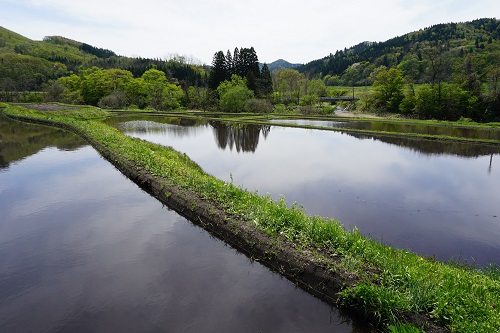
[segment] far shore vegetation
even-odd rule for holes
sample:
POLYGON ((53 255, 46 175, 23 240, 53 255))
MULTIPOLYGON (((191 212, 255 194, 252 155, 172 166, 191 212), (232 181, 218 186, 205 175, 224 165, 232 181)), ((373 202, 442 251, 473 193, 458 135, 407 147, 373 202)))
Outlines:
POLYGON ((451 121, 500 122, 500 21, 494 18, 484 18, 468 22, 439 24, 382 42, 364 42, 301 66, 280 67, 260 63, 254 47, 237 47, 233 50, 215 51, 211 65, 203 65, 188 57, 173 55, 166 59, 150 59, 121 57, 110 51, 58 36, 50 36, 41 41, 32 41, 0 26, 0 102, 55 102, 97 106, 110 109, 125 108, 163 111, 179 109, 211 111, 268 113, 272 112, 328 115, 339 109, 363 113, 379 113, 414 119, 430 119, 451 121), (355 97, 357 102, 339 101, 334 105, 322 102, 323 97, 355 97))
POLYGON ((500 326, 500 269, 494 265, 479 269, 454 262, 444 263, 374 241, 362 235, 357 229, 347 231, 338 220, 308 215, 300 205, 287 203, 285 198, 275 201, 269 197, 217 179, 207 174, 186 156, 172 149, 129 137, 104 124, 101 120, 114 115, 108 111, 92 107, 73 107, 61 105, 53 111, 42 111, 4 104, 1 109, 9 116, 26 121, 36 121, 68 128, 78 133, 93 143, 97 143, 133 165, 136 170, 143 170, 152 175, 200 196, 209 202, 251 225, 257 230, 272 237, 276 245, 287 244, 309 255, 314 262, 324 265, 331 271, 351 278, 339 287, 337 305, 355 310, 387 332, 423 332, 425 323, 431 321, 446 332, 495 332, 500 326))

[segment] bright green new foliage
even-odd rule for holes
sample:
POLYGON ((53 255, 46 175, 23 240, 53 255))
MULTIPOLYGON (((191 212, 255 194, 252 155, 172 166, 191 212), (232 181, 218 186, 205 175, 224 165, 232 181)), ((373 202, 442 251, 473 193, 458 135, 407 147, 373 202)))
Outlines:
POLYGON ((225 81, 220 84, 217 90, 220 96, 220 104, 221 108, 225 111, 232 112, 242 112, 247 101, 254 96, 253 91, 248 88, 244 79, 243 79, 237 75, 232 75, 231 81, 225 81))

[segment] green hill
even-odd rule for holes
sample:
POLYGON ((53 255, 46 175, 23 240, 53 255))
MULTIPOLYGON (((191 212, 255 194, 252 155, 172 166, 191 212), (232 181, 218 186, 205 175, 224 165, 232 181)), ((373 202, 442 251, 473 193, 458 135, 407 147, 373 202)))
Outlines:
POLYGON ((12 52, 14 47, 14 46, 20 43, 31 41, 29 39, 16 33, 4 28, 0 26, 0 51, 4 52, 3 51, 8 49, 12 49, 12 52))
POLYGON ((80 66, 100 58, 108 58, 112 56, 117 56, 114 52, 107 50, 94 47, 90 45, 59 36, 47 36, 41 41, 34 41, 0 26, 0 55, 12 54, 29 56, 63 64, 72 70, 80 66))
POLYGON ((469 22, 440 24, 393 38, 384 42, 363 42, 348 49, 340 50, 321 59, 312 61, 297 69, 313 77, 324 77, 328 75, 336 77, 338 83, 346 85, 363 85, 372 83, 374 75, 381 66, 388 68, 396 67, 404 71, 405 76, 417 83, 432 82, 436 80, 449 81, 453 80, 453 72, 460 66, 468 55, 474 56, 474 64, 479 75, 484 74, 489 66, 500 66, 500 21, 494 18, 484 18, 469 22))
POLYGON ((281 69, 295 69, 303 65, 301 64, 293 64, 285 60, 281 59, 280 59, 268 64, 268 67, 271 72, 281 69))
POLYGON ((88 64, 98 59, 98 57, 83 49, 84 44, 61 37, 55 36, 47 37, 42 41, 34 41, 0 26, 0 90, 5 91, 26 91, 39 90, 43 84, 60 77, 65 76, 77 71, 80 66, 88 64))
POLYGON ((115 68, 124 69, 132 72, 137 78, 147 70, 154 67, 167 73, 169 77, 184 81, 191 85, 203 81, 204 69, 199 66, 184 63, 178 59, 166 61, 158 59, 130 58, 116 55, 113 51, 96 47, 60 36, 49 36, 40 41, 34 41, 20 35, 0 26, 0 92, 38 91, 47 83, 61 77, 77 73, 82 69, 94 66, 106 69, 115 68))

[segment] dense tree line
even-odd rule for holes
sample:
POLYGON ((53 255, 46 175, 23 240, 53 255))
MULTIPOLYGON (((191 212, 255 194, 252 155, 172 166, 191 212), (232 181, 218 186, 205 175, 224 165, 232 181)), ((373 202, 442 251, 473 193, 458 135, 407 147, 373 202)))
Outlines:
POLYGON ((216 91, 220 84, 227 80, 231 80, 232 76, 235 75, 246 80, 246 85, 256 96, 264 96, 269 95, 272 91, 272 81, 270 72, 266 64, 263 65, 262 70, 260 68, 257 54, 254 47, 235 49, 232 55, 229 49, 225 55, 223 51, 219 51, 214 54, 208 83, 208 87, 216 91))
POLYGON ((26 91, 39 90, 44 83, 68 74, 67 67, 61 63, 54 63, 44 59, 30 56, 13 54, 0 55, 0 91, 7 93, 22 91, 26 91))
POLYGON ((483 19, 465 23, 440 24, 379 43, 365 42, 310 63, 298 69, 281 69, 271 73, 266 63, 260 66, 255 48, 235 48, 233 52, 218 51, 214 55, 211 67, 191 63, 183 57, 175 57, 169 60, 119 57, 111 51, 56 36, 47 37, 41 42, 34 42, 0 27, 0 100, 11 101, 20 96, 17 100, 27 100, 26 96, 38 99, 121 108, 131 106, 164 110, 180 107, 205 110, 214 109, 231 112, 268 112, 272 110, 289 110, 296 107, 304 112, 331 112, 331 108, 323 107, 319 98, 327 95, 327 85, 373 86, 373 94, 364 99, 363 108, 378 111, 401 113, 412 117, 454 120, 464 118, 480 121, 500 120, 500 22, 495 19, 483 19), (25 92, 36 92, 30 95, 25 92))
POLYGON ((159 110, 167 110, 179 108, 183 104, 184 93, 181 87, 174 81, 169 81, 164 72, 156 69, 147 70, 140 78, 134 78, 131 72, 121 69, 102 69, 95 66, 81 71, 79 75, 74 74, 70 76, 62 77, 48 85, 46 89, 46 99, 52 101, 61 101, 72 104, 83 104, 94 105, 106 108, 123 108, 131 106, 142 108, 150 107, 159 110))
MULTIPOLYGON (((232 54, 229 50, 226 53, 219 51, 214 54, 209 76, 208 81, 206 97, 220 110, 230 112, 240 112, 244 111, 255 112, 270 112, 273 108, 271 102, 273 87, 273 83, 268 66, 265 64, 260 68, 257 54, 254 48, 236 48, 232 54)), ((190 89, 188 96, 189 101, 196 99, 198 95, 193 94, 196 90, 190 89), (190 98, 192 94, 196 98, 190 98)))
POLYGON ((110 57, 105 59, 95 59, 87 63, 88 68, 94 66, 106 69, 117 68, 124 69, 130 71, 134 77, 140 77, 148 70, 154 68, 164 72, 169 79, 176 78, 184 86, 189 86, 193 85, 202 86, 206 85, 207 79, 207 73, 208 69, 202 66, 190 64, 181 58, 176 58, 168 60, 145 58, 110 57))
POLYGON ((97 56, 99 58, 109 58, 117 55, 113 52, 113 51, 105 49, 95 47, 85 43, 82 43, 78 48, 84 52, 97 56))
POLYGON ((412 84, 405 84, 404 73, 400 69, 394 68, 383 70, 378 74, 373 85, 375 92, 371 99, 366 102, 371 108, 388 112, 401 113, 405 115, 425 119, 434 119, 455 121, 461 119, 469 119, 480 122, 487 121, 500 121, 500 69, 496 68, 490 71, 486 82, 482 83, 471 69, 472 64, 470 58, 464 62, 465 71, 452 82, 445 82, 438 80, 436 82, 420 85, 417 90, 412 84))

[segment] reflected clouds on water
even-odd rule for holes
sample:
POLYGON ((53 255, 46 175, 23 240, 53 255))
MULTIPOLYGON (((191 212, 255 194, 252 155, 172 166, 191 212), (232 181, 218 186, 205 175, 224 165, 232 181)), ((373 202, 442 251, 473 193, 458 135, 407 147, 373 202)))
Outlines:
POLYGON ((129 181, 88 146, 71 152, 47 148, 11 166, 7 172, 0 175, 0 209, 2 216, 0 223, 0 318, 0 330, 12 332, 56 331, 129 332, 165 332, 235 331, 248 332, 270 330, 275 332, 308 331, 368 332, 366 325, 352 321, 339 312, 298 289, 294 285, 248 259, 165 207, 129 181))
MULTIPOLYGON (((265 128, 265 135, 254 126, 246 136, 240 133, 226 134, 230 131, 241 132, 246 125, 210 125, 195 126, 189 135, 179 137, 168 130, 136 132, 130 127, 124 132, 153 142, 171 146, 189 156, 207 172, 226 181, 233 179, 234 183, 252 191, 257 190, 262 194, 270 193, 276 199, 283 195, 289 203, 296 202, 304 206, 307 212, 338 219, 349 229, 357 226, 363 233, 398 247, 407 248, 442 260, 459 259, 485 264, 492 261, 500 263, 500 227, 497 200, 500 196, 500 173, 495 168, 495 161, 499 155, 499 148, 462 143, 433 142, 423 140, 376 137, 329 131, 279 127, 265 128), (255 149, 250 152, 229 149, 220 143, 220 137, 253 139, 255 149)), ((155 128, 164 125, 156 123, 155 128)))

